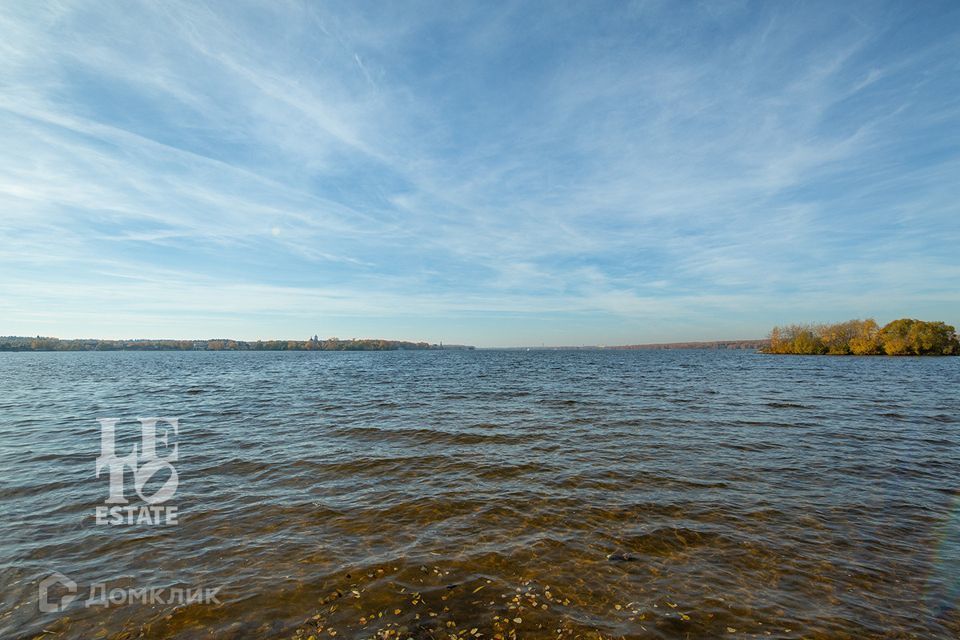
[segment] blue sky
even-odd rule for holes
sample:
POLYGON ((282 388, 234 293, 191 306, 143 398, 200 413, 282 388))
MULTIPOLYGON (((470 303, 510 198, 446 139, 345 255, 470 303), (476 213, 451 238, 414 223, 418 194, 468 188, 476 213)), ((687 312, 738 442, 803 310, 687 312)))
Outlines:
POLYGON ((382 337, 490 345, 627 343, 764 336, 772 324, 872 316, 882 322, 905 315, 960 323, 960 8, 957 2, 625 2, 595 3, 49 2, 0 3, 0 334, 72 337, 382 337))

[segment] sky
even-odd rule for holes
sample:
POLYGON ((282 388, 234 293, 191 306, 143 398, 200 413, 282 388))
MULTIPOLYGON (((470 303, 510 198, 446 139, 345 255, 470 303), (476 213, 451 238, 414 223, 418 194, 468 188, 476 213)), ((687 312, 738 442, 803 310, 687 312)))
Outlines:
POLYGON ((873 317, 882 323, 903 316, 960 324, 960 3, 954 2, 324 2, 85 2, 0 2, 0 335, 121 338, 235 338, 378 337, 487 346, 613 344, 764 337, 774 324, 873 317))

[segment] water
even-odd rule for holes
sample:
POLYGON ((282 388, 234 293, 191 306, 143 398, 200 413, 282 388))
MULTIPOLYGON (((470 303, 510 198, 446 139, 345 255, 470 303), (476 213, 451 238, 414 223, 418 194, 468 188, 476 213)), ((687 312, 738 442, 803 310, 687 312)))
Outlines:
POLYGON ((441 352, 359 353, 0 353, 0 637, 91 638, 336 638, 595 637, 957 638, 960 633, 960 421, 960 360, 765 356, 747 352, 441 352), (178 525, 97 526, 93 513, 108 495, 108 479, 93 472, 101 441, 98 417, 122 417, 117 447, 122 454, 139 438, 138 415, 179 417, 178 525), (220 588, 216 602, 84 605, 92 584, 118 589, 220 588), (80 597, 60 612, 38 611, 38 582, 55 570, 78 582, 80 597))

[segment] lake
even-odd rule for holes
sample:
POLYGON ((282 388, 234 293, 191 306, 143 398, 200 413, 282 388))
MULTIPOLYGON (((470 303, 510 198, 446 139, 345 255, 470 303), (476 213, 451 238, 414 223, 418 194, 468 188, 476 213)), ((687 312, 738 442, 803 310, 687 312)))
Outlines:
POLYGON ((960 626, 960 358, 866 358, 767 356, 746 351, 138 352, 0 353, 0 637, 7 638, 556 638, 595 637, 957 638, 960 626), (99 418, 116 418, 116 456, 140 453, 118 482, 131 507, 176 508, 176 522, 97 523, 112 486, 106 467, 96 476, 103 434, 99 418), (148 455, 139 417, 176 417, 179 430, 158 422, 155 457, 148 455), (133 466, 143 478, 143 496, 155 496, 165 482, 177 491, 161 504, 137 495, 133 466), (56 578, 42 598, 39 586, 49 575, 56 578))

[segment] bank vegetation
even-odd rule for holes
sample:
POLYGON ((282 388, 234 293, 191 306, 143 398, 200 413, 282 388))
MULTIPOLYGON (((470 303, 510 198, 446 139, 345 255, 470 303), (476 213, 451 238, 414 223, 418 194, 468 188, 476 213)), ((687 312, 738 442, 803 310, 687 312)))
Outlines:
POLYGON ((772 328, 769 339, 769 346, 762 350, 766 353, 810 355, 878 355, 901 356, 931 356, 960 355, 960 344, 954 327, 941 322, 931 322, 905 318, 890 322, 881 328, 874 319, 854 320, 833 324, 797 324, 772 328))

